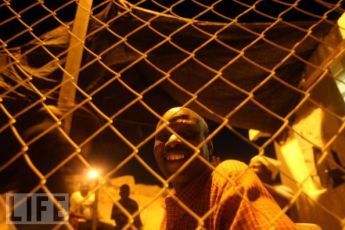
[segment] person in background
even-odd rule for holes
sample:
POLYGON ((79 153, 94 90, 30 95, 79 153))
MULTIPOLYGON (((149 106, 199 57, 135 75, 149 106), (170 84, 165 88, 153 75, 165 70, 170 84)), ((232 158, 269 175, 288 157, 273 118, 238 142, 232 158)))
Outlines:
MULTIPOLYGON (((120 198, 118 202, 128 213, 129 214, 133 215, 134 214, 138 211, 139 207, 136 201, 130 198, 130 187, 126 184, 125 184, 120 187, 120 193, 119 191, 120 198)), ((128 223, 128 216, 119 208, 117 204, 114 204, 112 208, 111 219, 113 219, 114 220, 116 225, 115 229, 123 229, 128 223)), ((142 222, 139 214, 138 214, 134 216, 134 225, 137 229, 141 229, 142 227, 142 222)))
POLYGON ((94 209, 95 195, 94 193, 90 193, 89 188, 89 184, 86 182, 82 182, 80 185, 80 190, 75 192, 71 195, 70 202, 70 221, 73 226, 78 229, 91 229, 92 227, 92 221, 94 209))

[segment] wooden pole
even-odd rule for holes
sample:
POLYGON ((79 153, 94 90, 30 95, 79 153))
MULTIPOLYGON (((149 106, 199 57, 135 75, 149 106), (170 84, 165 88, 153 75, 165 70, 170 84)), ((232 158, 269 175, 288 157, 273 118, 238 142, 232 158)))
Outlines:
MULTIPOLYGON (((65 67, 66 72, 64 73, 62 81, 64 82, 60 90, 57 106, 64 114, 69 110, 75 106, 76 88, 78 81, 79 72, 81 64, 83 54, 84 44, 87 32, 87 30, 91 13, 91 9, 93 0, 79 0, 78 6, 75 19, 73 24, 73 28, 69 46, 69 50, 67 55, 65 67)), ((69 133, 71 128, 72 123, 73 113, 66 117, 63 126, 66 133, 69 133)))

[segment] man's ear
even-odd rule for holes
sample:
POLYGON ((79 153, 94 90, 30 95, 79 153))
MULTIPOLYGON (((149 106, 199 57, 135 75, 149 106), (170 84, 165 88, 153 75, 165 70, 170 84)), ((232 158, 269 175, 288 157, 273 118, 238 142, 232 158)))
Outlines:
POLYGON ((213 142, 210 140, 207 144, 208 149, 209 153, 209 160, 211 160, 211 156, 213 155, 213 142))

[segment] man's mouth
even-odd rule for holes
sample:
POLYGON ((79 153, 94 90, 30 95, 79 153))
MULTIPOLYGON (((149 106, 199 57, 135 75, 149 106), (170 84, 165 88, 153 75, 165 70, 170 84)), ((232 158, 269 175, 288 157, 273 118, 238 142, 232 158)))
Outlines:
POLYGON ((185 158, 185 154, 181 153, 169 153, 171 154, 166 154, 165 156, 165 160, 170 161, 176 161, 183 160, 185 158))

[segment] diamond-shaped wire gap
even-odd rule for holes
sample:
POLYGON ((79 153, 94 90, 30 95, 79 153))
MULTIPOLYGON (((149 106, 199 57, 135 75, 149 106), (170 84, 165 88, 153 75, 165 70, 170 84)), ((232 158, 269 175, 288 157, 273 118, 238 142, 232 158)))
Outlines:
POLYGON ((94 143, 94 138, 100 133, 107 127, 109 122, 108 123, 100 113, 93 107, 88 104, 84 104, 77 109, 73 111, 73 115, 71 131, 69 135, 73 142, 77 144, 81 149, 84 156, 87 156, 94 151, 97 147, 94 143))
POLYGON ((197 15, 193 16, 193 19, 201 21, 221 22, 228 22, 229 20, 225 17, 214 10, 214 6, 222 2, 223 1, 215 0, 192 0, 192 2, 200 7, 200 9, 197 13, 197 15))
POLYGON ((270 112, 282 117, 288 115, 298 102, 304 95, 300 92, 280 82, 273 78, 270 78, 267 82, 254 92, 254 96, 255 100, 262 104, 262 105, 266 107, 270 112))
POLYGON ((125 135, 126 140, 124 139, 116 133, 114 127, 107 127, 93 139, 94 144, 95 148, 90 153, 87 158, 88 162, 94 167, 102 170, 102 174, 106 174, 110 171, 116 166, 120 164, 128 157, 133 153, 133 149, 126 143, 127 139, 125 135))
POLYGON ((145 9, 149 9, 160 13, 166 11, 166 8, 170 8, 165 4, 171 4, 171 5, 175 3, 175 2, 170 3, 169 1, 164 1, 163 3, 159 3, 160 2, 158 1, 154 1, 138 0, 130 0, 129 2, 136 4, 137 6, 145 9), (158 3, 159 4, 155 3, 158 2, 158 3))
MULTIPOLYGON (((161 179, 163 178, 160 173, 156 165, 155 160, 153 157, 153 142, 149 141, 139 149, 139 153, 136 154, 140 158, 135 157, 131 158, 125 165, 120 168, 116 169, 116 171, 113 171, 110 177, 128 175, 132 175, 135 179, 136 183, 141 184, 149 184, 158 186, 162 188, 163 186, 161 179)), ((115 169, 116 164, 113 168, 115 169)))
POLYGON ((181 65, 173 71, 172 71, 170 79, 182 87, 186 90, 192 93, 193 93, 203 86, 215 76, 215 73, 209 70, 194 60, 192 59, 191 59, 181 65))
POLYGON ((155 111, 159 114, 163 114, 165 112, 169 109, 175 107, 180 106, 188 101, 193 97, 171 82, 167 80, 165 80, 162 82, 157 86, 150 90, 144 94, 144 101, 155 111))
MULTIPOLYGON (((274 78, 279 79, 288 84, 287 86, 291 86, 291 88, 297 90, 301 85, 304 80, 303 79, 303 73, 307 65, 309 69, 310 68, 314 68, 307 63, 303 62, 298 58, 295 57, 295 56, 291 56, 283 62, 279 64, 279 67, 275 69, 275 73, 274 78)), ((302 91, 302 88, 298 90, 302 91)))
MULTIPOLYGON (((246 10, 248 9, 248 8, 234 1, 219 1, 214 7, 214 11, 220 18, 222 14, 224 16, 222 20, 220 21, 224 21, 226 19, 228 21, 236 17, 241 14, 246 10)), ((211 20, 209 21, 212 21, 212 17, 211 20)))
POLYGON ((11 21, 11 23, 7 23, 3 25, 0 26, 0 31, 5 31, 3 36, 2 38, 9 48, 10 47, 14 47, 34 39, 32 35, 29 33, 27 28, 18 21, 16 19, 15 21, 11 21))
POLYGON ((74 1, 66 0, 58 2, 51 1, 47 1, 43 3, 43 4, 52 11, 53 11, 57 14, 55 16, 60 20, 66 22, 72 21, 75 17, 76 7, 77 9, 78 2, 74 1))
POLYGON ((322 152, 322 149, 317 146, 314 146, 310 143, 302 138, 299 138, 299 142, 304 146, 308 146, 308 148, 304 147, 304 160, 308 168, 308 171, 314 183, 319 186, 328 187, 330 186, 330 180, 328 172, 330 168, 331 164, 332 158, 331 154, 327 151, 322 152))
POLYGON ((335 78, 335 82, 340 93, 344 99, 345 101, 345 75, 343 74, 338 74, 340 75, 335 78))
POLYGON ((20 15, 22 20, 28 24, 33 30, 35 34, 39 36, 40 35, 45 32, 50 30, 60 25, 60 24, 49 11, 47 11, 40 3, 39 5, 35 4, 35 7, 32 7, 28 10, 24 12, 18 12, 20 15))
POLYGON ((163 5, 160 5, 153 1, 144 1, 137 5, 141 8, 138 8, 134 7, 131 11, 132 14, 141 19, 145 21, 150 21, 154 20, 159 17, 160 17, 160 12, 163 17, 167 17, 164 15, 170 12, 168 11, 171 9, 166 8, 165 9, 163 5), (150 12, 144 11, 143 9, 147 8, 148 7, 153 7, 159 11, 157 12, 158 11, 150 12), (145 6, 146 4, 146 8, 145 6))
MULTIPOLYGON (((328 32, 332 31, 326 28, 328 27, 324 27, 319 30, 318 34, 308 35, 301 43, 296 46, 294 50, 295 50, 296 54, 301 60, 306 62, 310 61, 309 58, 314 51, 319 47, 319 49, 327 49, 331 50, 328 52, 334 52, 339 51, 337 46, 337 42, 334 42, 338 39, 333 39, 329 41, 327 40, 322 39, 322 37, 326 36, 328 32)), ((336 36, 336 33, 330 32, 333 34, 336 36)), ((314 31, 318 31, 317 27, 314 31)))
MULTIPOLYGON (((298 9, 298 5, 295 7, 294 7, 290 10, 282 15, 281 15, 280 19, 281 18, 285 21, 291 22, 306 21, 315 21, 319 19, 319 18, 316 17, 311 15, 312 14, 307 14, 298 9)), ((297 2, 293 2, 294 5, 297 2)), ((302 2, 304 1, 300 1, 298 3, 302 2)), ((312 2, 314 1, 310 1, 308 2, 312 2)))
POLYGON ((109 116, 110 116, 116 113, 137 98, 135 94, 134 94, 126 88, 117 80, 110 82, 110 84, 109 84, 104 87, 94 95, 93 96, 93 101, 98 108, 104 113, 109 116))
MULTIPOLYGON (((221 161, 229 159, 236 159, 248 163, 251 158, 255 155, 259 153, 257 148, 248 140, 248 131, 244 129, 236 128, 229 128, 229 125, 221 129, 214 137, 212 140, 213 141, 214 151, 213 155, 221 158, 221 161)), ((218 124, 208 121, 209 127, 211 132, 217 128, 218 124)))
POLYGON ((250 100, 250 101, 246 102, 243 106, 235 110, 229 112, 233 112, 229 118, 229 124, 235 127, 239 127, 247 129, 254 129, 269 133, 273 133, 278 132, 284 123, 281 119, 279 119, 271 112, 269 112, 250 100))
POLYGON ((159 120, 149 111, 140 103, 136 103, 117 116, 113 118, 113 124, 129 141, 135 145, 137 145, 146 139, 150 135, 154 132, 156 125, 159 120), (140 114, 140 116, 137 115, 140 114))
POLYGON ((250 91, 258 85, 265 79, 270 75, 270 72, 261 67, 257 65, 255 65, 244 58, 241 57, 236 60, 225 68, 222 72, 222 77, 244 90, 248 91, 249 92, 250 91))
MULTIPOLYGON (((309 28, 311 31, 310 39, 309 36, 308 38, 313 45, 315 42, 321 43, 323 45, 332 49, 339 49, 338 44, 338 40, 340 39, 338 34, 340 29, 338 25, 333 24, 323 20, 319 23, 315 23, 311 29, 309 28), (334 36, 334 38, 332 39, 328 38, 328 36, 334 36)), ((300 44, 303 45, 305 44, 300 44)))
POLYGON ((146 60, 145 59, 137 63, 130 68, 123 72, 121 79, 122 81, 138 93, 143 94, 143 91, 149 91, 150 89, 155 87, 164 76, 164 74, 153 67, 153 65, 146 60))
POLYGON ((272 27, 266 32, 265 33, 265 38, 273 42, 278 45, 288 49, 291 49, 298 42, 302 40, 307 33, 306 31, 303 31, 294 27, 293 27, 288 24, 284 22, 280 21, 272 27), (287 35, 287 34, 290 36, 284 36, 284 34, 287 35))
MULTIPOLYGON (((289 131, 291 127, 286 127, 288 128, 283 129, 278 136, 274 137, 268 134, 263 133, 258 135, 260 136, 254 141, 253 142, 259 146, 266 146, 261 150, 264 151, 259 153, 264 155, 262 156, 269 157, 275 159, 277 159, 277 153, 275 149, 275 143, 277 143, 280 145, 285 142, 289 134, 289 131)), ((273 166, 279 171, 280 175, 280 176, 278 175, 274 183, 281 183, 281 176, 288 178, 291 182, 297 183, 297 181, 289 175, 290 173, 282 169, 278 166, 273 166)))
POLYGON ((17 60, 16 55, 17 57, 17 52, 13 53, 15 54, 12 53, 4 55, 2 58, 7 60, 3 62, 3 66, 1 68, 1 74, 0 72, 1 80, 1 86, 0 88, 1 98, 9 98, 7 95, 11 93, 16 90, 16 89, 22 85, 24 85, 30 80, 30 76, 24 75, 26 74, 17 73, 17 60))
POLYGON ((198 48, 204 44, 210 37, 204 33, 201 32, 195 28, 191 25, 187 25, 189 26, 185 27, 181 30, 180 30, 172 36, 171 40, 177 45, 187 51, 191 52, 197 48, 198 48))
POLYGON ((187 22, 186 21, 178 20, 174 20, 165 16, 159 16, 157 17, 151 21, 150 26, 159 32, 165 35, 165 36, 169 36, 171 34, 176 32, 179 28, 184 26, 187 22))
POLYGON ((259 33, 258 29, 260 29, 260 26, 254 26, 252 27, 256 30, 254 31, 253 32, 251 27, 249 32, 246 27, 240 26, 237 24, 233 24, 218 34, 218 39, 233 48, 239 51, 246 47, 250 44, 255 40, 257 39, 259 34, 254 33, 256 32, 259 33))
POLYGON ((12 116, 16 116, 17 114, 22 113, 26 111, 32 107, 38 104, 42 99, 39 95, 32 91, 31 87, 27 86, 20 86, 16 88, 16 90, 11 92, 5 96, 3 100, 3 104, 12 116))
POLYGON ((330 154, 332 155, 333 161, 334 166, 343 172, 344 175, 345 173, 345 159, 342 153, 341 155, 341 151, 342 152, 344 148, 343 146, 343 142, 345 135, 345 130, 342 130, 342 131, 338 133, 336 138, 330 147, 330 154))
MULTIPOLYGON (((307 107, 309 111, 307 109, 308 114, 312 114, 311 118, 307 119, 305 123, 313 125, 314 120, 314 126, 319 123, 319 127, 318 132, 314 135, 318 135, 320 133, 323 142, 325 146, 330 145, 334 145, 335 138, 338 138, 338 134, 343 137, 340 133, 342 132, 343 126, 343 120, 334 113, 334 109, 330 107, 326 108, 320 105, 320 107, 317 107, 318 103, 315 103, 315 101, 311 101, 311 106, 307 107)), ((306 130, 300 129, 301 136, 304 133, 309 134, 311 133, 306 130)), ((344 110, 344 106, 342 103, 342 110, 344 110)), ((335 144, 339 146, 339 143, 335 144)), ((317 130, 315 128, 313 131, 317 130)), ((341 145, 343 145, 340 141, 341 145)), ((333 106, 335 105, 330 105, 333 106)))
POLYGON ((126 36, 134 30, 143 25, 144 23, 132 16, 130 12, 127 12, 113 20, 110 21, 109 26, 110 30, 122 37, 124 37, 126 36))
POLYGON ((11 121, 12 123, 12 118, 10 114, 7 114, 7 109, 1 105, 0 106, 0 129, 1 131, 6 128, 4 127, 7 126, 7 128, 10 124, 11 121))
POLYGON ((333 116, 337 117, 337 119, 339 119, 343 118, 345 113, 344 104, 344 100, 342 96, 337 87, 333 77, 329 75, 325 75, 320 81, 318 81, 310 91, 311 96, 310 97, 310 98, 313 102, 314 103, 326 112, 333 116))
POLYGON ((255 6, 256 10, 263 13, 273 17, 278 18, 279 15, 287 9, 288 9, 288 6, 284 4, 282 4, 277 1, 261 1, 255 6))
MULTIPOLYGON (((45 109, 41 103, 32 103, 33 106, 27 107, 25 111, 17 116, 15 125, 19 133, 22 137, 25 136, 25 141, 28 142, 41 133, 49 129, 54 129, 54 127, 58 127, 57 123, 51 115, 45 109)), ((51 107, 51 111, 58 117, 57 109, 51 107)))
POLYGON ((161 45, 148 54, 148 60, 152 62, 153 64, 159 68, 164 71, 168 71, 174 67, 182 61, 188 57, 188 55, 184 52, 177 48, 169 42, 165 42, 165 43, 161 45))
MULTIPOLYGON (((294 132, 303 137, 307 137, 309 135, 304 135, 303 133, 311 134, 307 131, 309 130, 304 129, 300 132, 298 128, 299 128, 298 124, 301 122, 307 124, 304 126, 309 127, 313 127, 312 131, 314 132, 317 128, 321 128, 316 124, 321 122, 321 116, 318 115, 322 112, 322 109, 317 106, 314 102, 307 98, 304 98, 304 99, 300 105, 294 109, 290 116, 293 120, 292 119, 293 124, 291 124, 291 128, 294 132), (308 118, 308 116, 313 116, 318 118, 316 119, 312 119, 308 118)), ((316 146, 320 146, 319 145, 316 141, 306 139, 312 144, 316 146)))
MULTIPOLYGON (((157 164, 156 160, 154 156, 153 150, 154 146, 154 137, 153 137, 147 141, 143 144, 141 144, 141 146, 139 149, 139 155, 144 162, 148 165, 149 165, 152 170, 157 174, 156 176, 155 174, 148 177, 147 178, 143 177, 141 178, 143 182, 143 183, 156 184, 160 186, 162 186, 161 182, 158 180, 157 179, 157 175, 159 175, 161 178, 165 179, 157 164)), ((143 165, 139 162, 143 167, 145 165, 143 165)), ((155 131, 155 129, 151 130, 154 131, 155 131)), ((146 167, 145 168, 147 171, 146 167)))
POLYGON ((0 27, 2 32, 0 36, 3 41, 5 41, 10 38, 19 33, 23 30, 25 29, 19 21, 16 12, 14 12, 9 8, 16 10, 13 4, 8 5, 6 4, 2 5, 0 14, 1 16, 1 22, 3 22, 0 27))
MULTIPOLYGON (((131 48, 125 43, 117 43, 112 45, 107 42, 105 42, 111 46, 104 46, 105 50, 101 55, 102 61, 96 60, 94 55, 89 55, 85 60, 85 65, 81 68, 80 75, 80 79, 78 85, 86 91, 91 96, 106 87, 110 84, 118 77, 117 73, 134 67, 131 67, 141 60, 141 55, 131 48)), ((96 43, 93 43, 91 49, 98 49, 96 43)))
POLYGON ((193 18, 205 10, 205 8, 199 5, 192 1, 182 1, 178 4, 173 6, 171 9, 172 12, 180 16, 188 18, 193 18), (191 10, 192 9, 194 10, 191 10))
POLYGON ((164 39, 165 38, 151 30, 148 26, 146 26, 137 31, 129 36, 127 39, 128 43, 130 44, 137 49, 142 52, 144 52, 150 49, 156 45, 164 39), (146 39, 149 38, 151 39, 146 39))
POLYGON ((263 39, 260 39, 253 44, 251 44, 245 52, 245 56, 264 68, 271 69, 273 68, 286 57, 289 53, 289 52, 281 48, 279 48, 270 44, 263 39), (266 54, 264 55, 261 54, 266 54))
POLYGON ((218 79, 214 81, 198 94, 198 101, 200 102, 214 112, 222 116, 226 115, 231 111, 232 111, 247 98, 247 95, 237 89, 229 84, 227 84, 223 79, 218 79))
POLYGON ((0 177, 2 185, 0 189, 1 193, 15 190, 18 192, 29 192, 39 184, 40 180, 36 173, 32 170, 25 160, 23 156, 21 156, 13 163, 8 166, 5 170, 0 173, 0 177))
MULTIPOLYGON (((20 16, 21 22, 18 18, 18 22, 25 26, 27 26, 23 24, 25 23, 32 29, 32 33, 30 33, 27 28, 18 33, 12 36, 11 40, 7 40, 12 42, 17 43, 17 45, 22 44, 29 41, 29 40, 33 40, 34 35, 32 34, 33 33, 38 36, 61 24, 53 17, 54 15, 50 13, 50 11, 44 7, 42 3, 36 3, 38 2, 32 4, 28 7, 22 10, 16 12, 20 16)), ((12 8, 16 11, 16 7, 12 5, 11 4, 12 8)))
POLYGON ((40 123, 33 126, 28 130, 24 136, 24 138, 30 140, 30 143, 28 147, 28 154, 35 165, 43 174, 47 173, 55 167, 72 153, 76 151, 76 149, 69 141, 64 135, 61 129, 56 128, 50 129, 55 123, 51 121, 44 121, 40 123))
MULTIPOLYGON (((39 44, 34 43, 29 45, 21 47, 21 55, 19 58, 20 63, 24 66, 22 67, 29 72, 31 71, 33 75, 37 75, 37 77, 45 78, 47 73, 44 70, 45 67, 48 71, 54 72, 52 68, 56 69, 58 68, 55 63, 56 57, 62 58, 65 56, 59 56, 63 54, 64 50, 62 47, 46 46, 43 47, 47 48, 54 56, 53 58, 50 53, 49 53, 39 44), (41 72, 39 68, 42 68, 41 72)), ((57 79, 51 79, 53 81, 57 79)))
POLYGON ((220 15, 216 12, 214 12, 214 10, 210 8, 209 9, 194 19, 201 21, 205 21, 218 22, 228 22, 229 20, 225 18, 223 17, 225 16, 220 15))
POLYGON ((244 15, 239 16, 238 20, 240 23, 247 22, 274 22, 275 20, 269 17, 265 16, 264 15, 259 13, 253 8, 253 10, 250 10, 250 11, 243 14, 244 15))
POLYGON ((297 6, 297 10, 303 11, 304 13, 309 15, 311 16, 316 15, 313 17, 318 17, 320 20, 323 16, 327 15, 327 18, 332 20, 337 19, 341 16, 341 13, 334 10, 333 10, 331 14, 328 14, 326 13, 331 10, 329 7, 327 7, 319 2, 314 0, 315 1, 300 1, 297 6))
MULTIPOLYGON (((12 17, 13 19, 14 14, 9 10, 6 4, 6 2, 5 4, 4 2, 0 4, 0 19, 1 25, 4 21, 8 21, 7 22, 11 20, 12 17)), ((3 35, 2 33, 0 37, 4 40, 2 36, 3 35)))
MULTIPOLYGON (((107 52, 110 52, 116 48, 121 38, 121 36, 116 33, 112 31, 108 28, 104 28, 103 25, 96 21, 93 29, 94 29, 88 37, 87 40, 87 46, 93 51, 94 55, 100 56, 107 52)), ((90 57, 93 58, 95 57, 90 57)))
POLYGON ((1 168, 4 167, 10 163, 9 161, 11 161, 15 160, 15 157, 18 157, 23 147, 20 142, 17 138, 17 136, 15 132, 12 128, 8 127, 1 132, 0 133, 0 140, 3 146, 1 151, 0 166, 1 168))
POLYGON ((239 53, 232 50, 220 43, 214 40, 204 46, 198 51, 196 53, 195 57, 206 65, 214 69, 218 70, 233 60, 233 59, 239 55, 239 53))
POLYGON ((78 175, 80 175, 84 178, 79 178, 78 182, 87 180, 87 174, 85 169, 86 167, 79 159, 75 154, 69 156, 64 162, 59 162, 60 164, 55 168, 47 174, 45 175, 46 181, 46 185, 52 193, 70 193, 74 187, 79 184, 72 180, 78 175))

